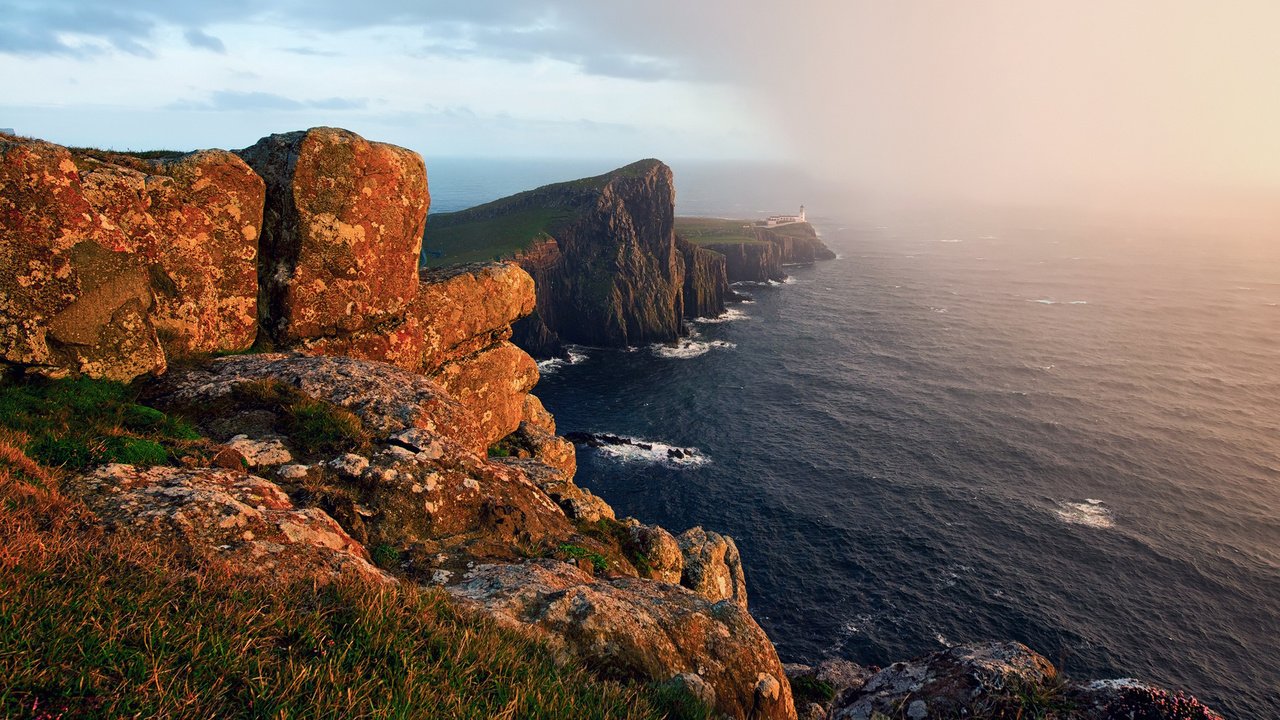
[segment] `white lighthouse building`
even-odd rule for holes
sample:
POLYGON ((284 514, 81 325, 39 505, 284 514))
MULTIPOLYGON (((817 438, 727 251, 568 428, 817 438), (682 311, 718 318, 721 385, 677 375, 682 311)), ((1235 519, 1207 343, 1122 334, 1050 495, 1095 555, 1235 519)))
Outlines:
POLYGON ((765 227, 773 227, 790 224, 807 222, 805 207, 801 205, 798 215, 779 215, 767 217, 764 223, 765 227))

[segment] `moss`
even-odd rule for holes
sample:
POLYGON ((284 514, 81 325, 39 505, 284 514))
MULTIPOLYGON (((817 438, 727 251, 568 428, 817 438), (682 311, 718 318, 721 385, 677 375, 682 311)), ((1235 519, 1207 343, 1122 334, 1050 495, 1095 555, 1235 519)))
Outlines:
POLYGON ((385 569, 393 569, 399 567, 401 560, 401 554, 399 550, 390 545, 384 543, 374 546, 370 552, 371 558, 376 565, 385 569))
POLYGON ((299 389, 279 380, 270 379, 241 382, 234 387, 233 394, 238 401, 270 410, 277 414, 283 431, 288 434, 295 447, 305 453, 333 453, 358 451, 368 445, 369 437, 361 420, 351 412, 330 402, 314 398, 299 389))
POLYGON ((0 384, 0 426, 26 435, 23 450, 34 459, 48 466, 81 469, 97 464, 115 462, 143 465, 166 464, 190 455, 201 455, 209 446, 185 421, 138 402, 136 392, 128 386, 110 381, 75 378, 52 381, 36 379, 0 384))
POLYGON ((835 696, 835 689, 831 684, 811 676, 802 676, 791 680, 791 688, 797 707, 803 707, 809 703, 817 703, 821 704, 831 702, 835 696))

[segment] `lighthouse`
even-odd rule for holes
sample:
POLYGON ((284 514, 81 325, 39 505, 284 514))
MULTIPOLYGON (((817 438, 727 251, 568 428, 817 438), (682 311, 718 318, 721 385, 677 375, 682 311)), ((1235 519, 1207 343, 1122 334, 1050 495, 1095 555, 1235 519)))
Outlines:
POLYGON ((805 206, 801 204, 798 217, 800 222, 807 222, 806 215, 805 206))

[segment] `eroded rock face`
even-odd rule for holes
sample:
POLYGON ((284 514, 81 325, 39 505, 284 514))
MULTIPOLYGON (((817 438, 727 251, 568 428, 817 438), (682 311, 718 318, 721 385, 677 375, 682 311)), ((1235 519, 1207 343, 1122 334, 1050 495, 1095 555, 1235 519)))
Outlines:
POLYGON ((735 718, 774 718, 792 720, 796 717, 789 685, 772 644, 743 607, 731 602, 714 603, 681 586, 630 578, 597 580, 574 566, 548 559, 513 565, 478 565, 449 590, 459 597, 472 601, 508 622, 528 623, 546 632, 554 640, 608 677, 665 681, 681 673, 693 673, 714 690, 716 712, 735 718))
POLYGON ((685 266, 683 293, 684 315, 690 318, 702 318, 715 317, 725 312, 725 304, 733 295, 729 287, 725 256, 721 254, 693 244, 677 235, 676 246, 683 259, 685 266))
POLYGON ((745 609, 747 605, 746 585, 740 555, 732 538, 696 527, 680 534, 678 541, 684 558, 681 584, 713 601, 730 599, 745 609))
POLYGON ((350 334, 400 317, 418 291, 417 267, 429 199, 424 162, 415 152, 387 144, 370 142, 349 131, 332 128, 315 129, 269 136, 238 153, 266 182, 266 210, 261 242, 263 261, 259 268, 261 326, 279 343, 288 345, 304 340, 350 334))
POLYGON ((200 555, 223 560, 234 572, 280 579, 303 577, 328 581, 350 572, 380 582, 394 582, 370 563, 365 548, 350 537, 331 517, 316 508, 300 509, 273 483, 245 472, 208 468, 190 469, 167 467, 142 468, 112 463, 71 481, 98 517, 124 532, 172 536, 200 555))

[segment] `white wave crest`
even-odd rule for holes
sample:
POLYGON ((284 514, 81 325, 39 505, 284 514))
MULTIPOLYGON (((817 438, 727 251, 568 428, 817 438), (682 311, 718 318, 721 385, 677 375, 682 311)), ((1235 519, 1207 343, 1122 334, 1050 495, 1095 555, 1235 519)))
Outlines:
POLYGON ((715 348, 730 349, 737 347, 735 343, 724 341, 700 341, 689 339, 682 339, 673 344, 656 344, 651 347, 654 354, 660 357, 675 359, 687 359, 700 356, 715 348))
POLYGON ((585 352, 582 347, 573 345, 565 347, 569 358, 552 358, 547 360, 539 361, 537 365, 540 373, 544 375, 551 374, 557 371, 561 368, 567 365, 574 365, 579 364, 587 360, 589 356, 585 352))
POLYGON ((1028 299, 1028 302, 1033 302, 1048 305, 1085 305, 1089 304, 1088 301, 1081 300, 1069 301, 1060 301, 1052 299, 1028 299))
POLYGON ((717 324, 739 320, 750 319, 750 316, 744 312, 736 308, 729 308, 723 313, 714 317, 700 317, 690 321, 694 323, 705 324, 717 324))
POLYGON ((1067 523, 1098 529, 1112 528, 1115 524, 1112 512, 1104 506, 1103 501, 1087 497, 1084 502, 1073 502, 1069 501, 1061 502, 1055 512, 1059 519, 1067 523))
POLYGON ((623 438, 630 441, 630 444, 606 444, 596 448, 601 454, 622 462, 663 464, 680 467, 697 467, 711 463, 709 458, 696 448, 679 447, 659 442, 635 438, 623 438))

